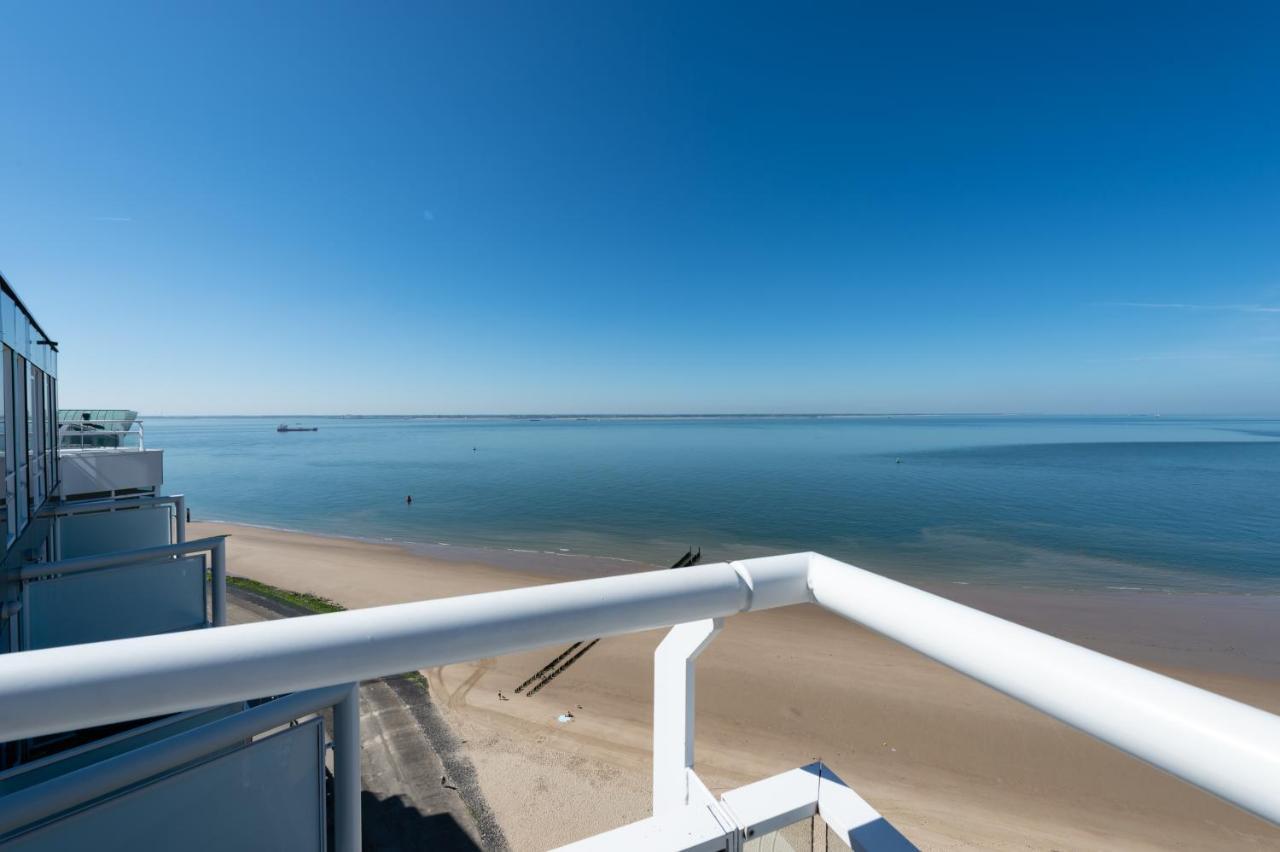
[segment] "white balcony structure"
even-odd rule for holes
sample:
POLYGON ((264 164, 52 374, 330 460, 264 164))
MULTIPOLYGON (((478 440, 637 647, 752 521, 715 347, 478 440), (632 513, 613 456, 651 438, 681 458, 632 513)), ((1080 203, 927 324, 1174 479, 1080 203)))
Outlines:
POLYGON ((163 451, 158 449, 149 450, 130 448, 95 448, 73 449, 63 448, 59 451, 62 480, 59 496, 69 500, 86 494, 101 495, 158 490, 163 483, 163 451))
POLYGON ((60 410, 58 432, 59 487, 43 514, 54 519, 57 530, 54 559, 67 559, 185 541, 185 505, 182 496, 163 497, 164 465, 163 449, 146 449, 144 424, 134 412, 121 410, 86 411, 60 410))
MULTIPOLYGON (((133 416, 122 417, 62 419, 59 423, 58 430, 61 483, 57 496, 64 500, 144 493, 159 493, 163 482, 163 450, 146 448, 144 422, 133 416)), ((61 417, 70 412, 60 412, 61 417)))
MULTIPOLYGON (((657 651, 655 672, 653 817, 574 844, 575 849, 743 850, 763 835, 816 814, 852 849, 911 849, 909 842, 826 767, 815 764, 712 798, 694 772, 694 659, 718 631, 719 620, 735 614, 803 603, 814 604, 885 635, 1256 815, 1280 824, 1280 717, 816 554, 801 553, 236 626, 11 654, 0 658, 0 739, 11 740, 121 721, 223 706, 267 696, 289 695, 74 772, 44 779, 0 798, 0 836, 22 848, 55 848, 77 837, 111 838, 115 849, 167 842, 129 818, 128 804, 106 809, 113 791, 171 791, 186 771, 206 771, 200 790, 207 791, 229 750, 287 746, 271 728, 326 706, 335 706, 335 844, 343 852, 360 849, 359 738, 354 686, 361 680, 588 638, 676 625, 657 651)), ((207 800, 195 795, 167 798, 166 823, 201 822, 201 848, 235 840, 236 826, 211 824, 207 800)), ((279 848, 315 848, 308 809, 295 841, 279 848)), ((245 808, 256 807, 259 790, 246 790, 245 808)), ((313 750, 302 750, 301 767, 315 764, 313 750)), ((302 788, 315 777, 302 773, 302 788)))
POLYGON ((164 450, 147 449, 146 428, 135 412, 118 409, 100 409, 100 411, 58 411, 58 449, 62 479, 58 495, 65 500, 78 498, 83 495, 108 496, 117 494, 158 493, 164 481, 164 450))

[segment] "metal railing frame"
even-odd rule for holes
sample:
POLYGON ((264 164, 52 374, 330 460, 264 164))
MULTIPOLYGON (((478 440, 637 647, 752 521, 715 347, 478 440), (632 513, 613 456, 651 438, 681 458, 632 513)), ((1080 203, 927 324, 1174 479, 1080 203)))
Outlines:
MULTIPOLYGON (((818 816, 824 835, 830 833, 842 847, 860 852, 918 852, 917 848, 822 761, 818 761, 714 796, 692 769, 687 771, 691 802, 653 816, 558 847, 552 852, 647 852, 658 849, 674 852, 742 852, 751 840, 765 840, 769 834, 818 816)), ((762 842, 758 848, 777 848, 762 842)))
MULTIPOLYGON (((306 690, 505 654, 591 636, 614 635, 801 603, 814 603, 892 639, 1263 818, 1280 824, 1280 717, 820 555, 803 553, 619 576, 182 633, 25 652, 0 657, 0 740, 10 740, 293 691, 306 690)), ((338 849, 352 849, 350 834, 338 849)))
MULTIPOLYGON (((167 545, 79 557, 52 562, 32 563, 21 566, 16 573, 15 579, 26 582, 53 576, 62 576, 185 556, 208 551, 210 555, 212 627, 221 627, 226 625, 226 545, 227 533, 190 541, 184 541, 167 545)), ((89 645, 67 646, 74 648, 96 647, 109 643, 93 643, 89 645)), ((286 690, 266 690, 263 694, 278 694, 286 690)), ((154 714, 140 713, 135 718, 154 714)), ((73 726, 63 730, 70 730, 80 726, 73 726)), ((161 638, 173 636, 165 633, 161 638)))
POLYGON ((88 420, 58 421, 57 434, 60 449, 106 449, 145 450, 145 431, 142 419, 94 419, 88 420), (87 444, 76 445, 72 443, 63 447, 61 439, 75 437, 92 438, 106 436, 117 436, 122 439, 135 434, 138 439, 138 447, 97 447, 87 444), (124 429, 109 429, 79 430, 68 428, 77 425, 100 425, 103 424, 128 424, 124 429), (132 429, 136 425, 138 429, 132 429))
POLYGON ((150 495, 126 496, 76 501, 62 501, 49 506, 42 514, 48 517, 56 518, 99 513, 169 505, 173 505, 175 524, 174 531, 176 543, 185 543, 187 539, 185 494, 175 495, 150 495))
POLYGON ((291 694, 107 759, 80 770, 56 777, 0 798, 0 836, 166 772, 220 750, 238 745, 253 737, 306 715, 339 705, 349 697, 349 686, 336 686, 291 694))

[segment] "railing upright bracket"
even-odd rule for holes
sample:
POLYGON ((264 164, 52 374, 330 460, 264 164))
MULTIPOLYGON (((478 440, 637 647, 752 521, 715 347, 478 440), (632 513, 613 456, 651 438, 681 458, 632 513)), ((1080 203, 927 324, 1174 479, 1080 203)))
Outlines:
POLYGON ((723 618, 713 618, 679 624, 673 627, 655 650, 654 677, 653 777, 653 811, 655 815, 680 809, 689 804, 690 783, 689 772, 694 763, 695 660, 723 627, 723 618))

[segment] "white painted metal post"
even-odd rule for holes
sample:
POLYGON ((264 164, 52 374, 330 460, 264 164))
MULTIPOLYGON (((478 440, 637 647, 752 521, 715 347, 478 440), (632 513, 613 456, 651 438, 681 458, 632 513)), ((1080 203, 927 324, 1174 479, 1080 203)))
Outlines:
POLYGON ((187 539, 185 497, 184 495, 175 495, 173 499, 175 510, 176 543, 185 543, 187 539))
POLYGON ((225 538, 217 540, 212 549, 211 583, 212 587, 212 614, 213 626, 218 627, 226 626, 226 542, 225 538))
POLYGON ((723 627, 723 619, 715 618, 679 624, 673 627, 655 650, 654 677, 653 771, 653 814, 658 815, 679 810, 689 803, 689 770, 694 764, 695 659, 723 627))
POLYGON ((347 697, 333 707, 334 746, 334 841, 337 852, 360 852, 362 844, 361 801, 361 753, 360 728, 359 683, 349 684, 347 697))

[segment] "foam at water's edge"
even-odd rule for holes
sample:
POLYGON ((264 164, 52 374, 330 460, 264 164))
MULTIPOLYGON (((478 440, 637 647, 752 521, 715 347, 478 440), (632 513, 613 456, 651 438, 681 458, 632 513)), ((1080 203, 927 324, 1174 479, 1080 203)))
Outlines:
POLYGON ((624 557, 520 548, 497 548, 441 542, 426 542, 390 537, 374 537, 315 531, 281 526, 217 518, 203 518, 194 522, 222 524, 278 532, 336 539, 364 543, 396 546, 415 554, 452 562, 472 562, 504 569, 578 577, 591 577, 668 567, 624 557), (530 559, 530 557, 548 557, 552 559, 530 559))

